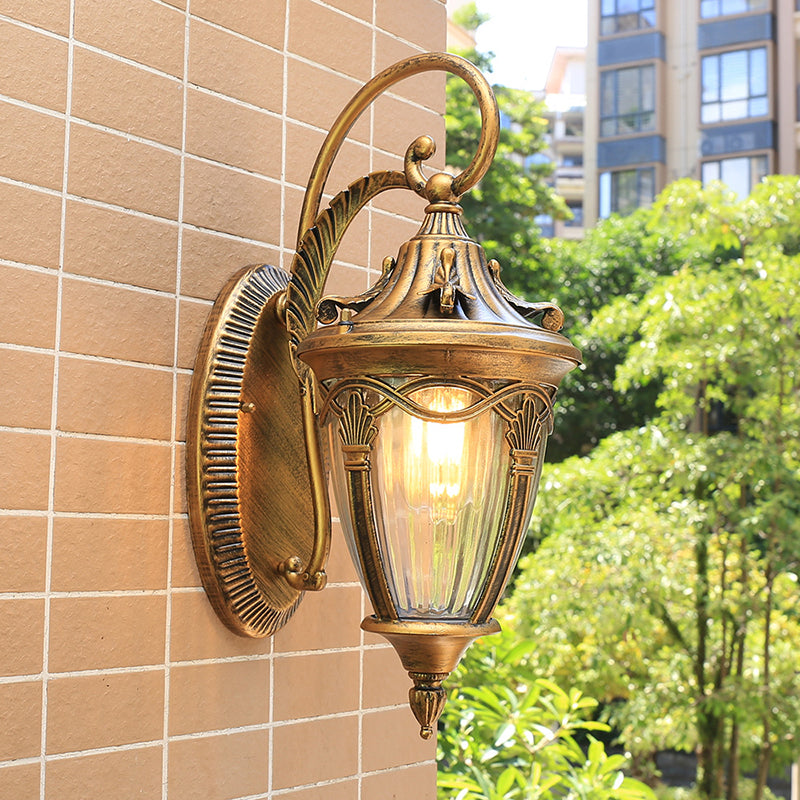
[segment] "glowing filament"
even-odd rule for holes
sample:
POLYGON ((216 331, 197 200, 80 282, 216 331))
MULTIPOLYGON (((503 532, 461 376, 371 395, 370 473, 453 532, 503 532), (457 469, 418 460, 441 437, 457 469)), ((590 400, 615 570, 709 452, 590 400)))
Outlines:
MULTIPOLYGON (((429 421, 411 418, 410 455, 408 462, 407 484, 416 506, 430 505, 434 520, 453 522, 457 510, 462 487, 463 456, 466 425, 462 422, 453 423, 429 421)), ((426 393, 425 404, 432 411, 447 413, 458 411, 466 407, 469 393, 457 389, 437 388, 426 393)))

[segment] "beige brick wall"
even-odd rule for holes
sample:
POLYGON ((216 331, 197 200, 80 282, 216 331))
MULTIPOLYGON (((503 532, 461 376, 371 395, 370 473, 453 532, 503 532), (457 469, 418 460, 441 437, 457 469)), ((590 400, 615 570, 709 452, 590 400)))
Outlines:
MULTIPOLYGON (((0 0, 0 571, 0 797, 10 800, 226 800, 282 797, 297 800, 434 800, 434 747, 420 741, 405 702, 407 680, 388 646, 360 632, 359 623, 368 610, 336 528, 326 592, 306 598, 293 622, 270 641, 235 638, 216 620, 201 588, 189 545, 183 485, 184 414, 194 353, 211 302, 230 272, 256 260, 289 265, 304 184, 325 131, 348 98, 377 70, 409 54, 445 47, 445 8, 436 0, 0 0)), ((370 170, 397 167, 407 144, 420 133, 432 133, 443 145, 443 78, 416 77, 379 101, 355 127, 328 184, 333 192, 370 170)), ((416 229, 423 202, 405 192, 384 195, 358 219, 343 245, 332 281, 336 292, 365 290, 379 263, 416 229)))

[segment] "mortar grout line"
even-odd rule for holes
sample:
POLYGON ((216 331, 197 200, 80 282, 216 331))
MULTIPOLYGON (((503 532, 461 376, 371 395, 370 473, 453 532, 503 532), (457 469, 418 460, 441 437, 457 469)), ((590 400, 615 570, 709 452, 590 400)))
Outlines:
MULTIPOLYGON (((75 45, 112 58, 130 65, 158 75, 180 81, 179 77, 151 65, 121 55, 81 40, 74 40, 71 25, 70 34, 67 36, 37 25, 0 13, 0 21, 40 34, 54 40, 67 43, 73 40, 75 45)), ((424 48, 417 42, 405 38, 392 31, 378 26, 374 12, 371 23, 334 5, 316 0, 312 0, 315 4, 328 9, 346 18, 366 26, 372 26, 375 31, 379 31, 390 39, 408 46, 418 52, 424 52, 424 48)), ((281 50, 265 42, 257 40, 231 28, 196 15, 184 11, 192 20, 274 53, 281 54, 281 50)), ((284 42, 284 49, 290 56, 314 65, 332 74, 354 80, 358 79, 320 63, 288 52, 288 46, 284 42)), ((180 13, 180 9, 175 8, 172 4, 156 0, 152 0, 162 7, 180 13)))
MULTIPOLYGON (((364 630, 359 627, 359 684, 357 738, 357 800, 362 800, 364 771, 363 758, 364 724, 364 692, 366 640, 364 630)), ((365 288, 370 286, 370 275, 369 266, 372 260, 372 242, 374 230, 373 203, 371 202, 366 206, 367 222, 367 253, 364 278, 365 288)), ((375 154, 374 146, 375 142, 375 102, 369 104, 369 169, 370 173, 374 171, 375 154)), ((371 73, 375 76, 377 61, 376 45, 377 41, 376 19, 377 15, 376 0, 372 1, 371 50, 371 73)), ((366 614, 365 592, 361 588, 360 595, 360 617, 364 618, 366 614)))
MULTIPOLYGON (((169 521, 169 514, 148 514, 108 511, 110 512, 54 511, 53 516, 57 519, 91 519, 100 520, 104 519, 137 520, 169 521)), ((6 509, 0 508, 0 516, 12 516, 35 517, 47 516, 47 510, 6 509)))
MULTIPOLYGON (((177 441, 178 409, 179 398, 177 384, 180 376, 191 374, 191 370, 177 366, 177 358, 180 323, 181 279, 184 233, 188 230, 206 231, 236 241, 244 241, 243 237, 193 226, 183 221, 185 164, 195 157, 186 152, 187 110, 187 99, 193 86, 188 80, 189 29, 191 21, 200 19, 192 16, 187 2, 184 27, 184 69, 182 78, 172 80, 181 80, 183 88, 182 140, 180 150, 175 149, 181 160, 178 220, 169 220, 140 212, 83 198, 73 197, 66 190, 68 157, 65 156, 62 191, 54 193, 61 199, 61 225, 60 262, 57 271, 30 264, 30 270, 50 274, 55 273, 58 281, 58 296, 60 301, 65 275, 69 276, 64 267, 66 216, 67 202, 76 201, 123 211, 143 217, 163 221, 178 227, 178 235, 175 292, 170 292, 134 286, 145 293, 174 298, 176 307, 174 333, 173 363, 169 365, 153 365, 149 367, 164 371, 169 371, 172 376, 171 434, 169 440, 143 439, 139 437, 120 437, 107 434, 93 434, 77 432, 59 432, 57 426, 57 398, 58 360, 71 355, 61 350, 61 303, 59 302, 56 345, 51 349, 16 347, 34 352, 45 352, 54 354, 54 392, 51 408, 51 425, 49 431, 52 439, 51 456, 50 490, 47 511, 23 510, 0 510, 0 515, 46 516, 48 520, 48 545, 46 591, 40 595, 47 598, 48 610, 46 625, 49 625, 49 603, 51 598, 166 596, 168 610, 165 622, 166 628, 164 665, 121 667, 110 670, 92 670, 67 673, 48 673, 48 663, 42 674, 45 681, 56 676, 60 678, 98 674, 121 674, 165 669, 164 726, 162 739, 154 742, 134 743, 124 746, 81 750, 70 753, 49 755, 48 759, 53 758, 57 759, 83 756, 94 753, 137 749, 160 745, 162 749, 162 796, 166 800, 168 791, 168 749, 170 740, 200 738, 232 732, 265 729, 269 731, 269 782, 267 794, 247 795, 251 798, 270 798, 287 794, 303 787, 297 787, 275 790, 273 784, 273 728, 294 724, 298 722, 308 723, 319 719, 358 716, 358 751, 357 780, 359 800, 362 795, 362 780, 364 776, 385 772, 398 771, 398 768, 365 772, 363 761, 363 719, 366 714, 405 706, 399 705, 376 709, 364 709, 365 653, 369 650, 388 649, 386 644, 367 644, 363 632, 359 634, 359 645, 354 648, 340 648, 325 650, 276 653, 274 641, 270 642, 269 653, 247 656, 222 657, 216 656, 210 659, 189 661, 171 661, 170 640, 172 601, 175 594, 202 593, 202 588, 193 586, 179 587, 172 586, 172 562, 177 520, 186 518, 186 513, 175 509, 178 491, 176 478, 179 467, 177 460, 181 443, 177 441), (59 438, 83 438, 113 441, 152 443, 169 445, 172 457, 170 464, 170 489, 169 512, 165 514, 144 515, 94 512, 87 514, 79 512, 55 512, 55 449, 59 438), (54 520, 60 517, 74 518, 116 519, 121 518, 167 520, 169 533, 169 551, 167 559, 167 586, 163 589, 141 589, 76 592, 52 592, 52 535, 54 520), (267 660, 269 664, 269 711, 268 722, 253 726, 244 726, 240 728, 227 728, 220 731, 202 732, 176 737, 169 737, 169 675, 171 667, 235 662, 245 660, 267 660), (359 651, 359 698, 358 709, 338 714, 275 722, 273 705, 275 660, 337 652, 350 652, 354 650, 359 651)), ((288 52, 289 13, 287 0, 287 10, 284 28, 283 67, 283 92, 281 120, 282 136, 280 191, 282 200, 286 198, 287 190, 295 188, 286 180, 287 132, 290 123, 295 122, 288 117, 288 77, 290 65, 303 59, 296 58, 288 52)), ((67 132, 65 136, 65 151, 68 156, 69 148, 69 126, 80 127, 83 123, 76 117, 72 117, 72 73, 75 48, 81 49, 82 45, 74 40, 75 0, 71 0, 70 19, 69 104, 67 112, 64 116, 67 122, 67 132)), ((371 273, 369 266, 373 249, 372 238, 374 231, 374 224, 380 214, 393 218, 406 218, 401 215, 381 209, 373 209, 371 203, 367 210, 368 225, 367 264, 355 264, 351 265, 365 272, 368 284, 371 273)), ((375 147, 375 110, 370 106, 368 154, 370 168, 373 169, 377 154, 382 151, 375 147)), ((373 0, 371 28, 373 74, 376 66, 378 34, 376 0, 373 0)), ((46 746, 46 725, 43 721, 42 732, 42 751, 40 757, 30 762, 42 764, 41 786, 40 793, 44 797, 44 773, 46 746)), ((148 368, 145 364, 138 362, 126 362, 105 357, 74 354, 75 357, 85 358, 103 363, 128 363, 132 366, 148 368)), ((128 288, 129 284, 120 283, 90 276, 75 276, 80 280, 128 288)), ((289 251, 284 221, 282 221, 278 249, 282 256, 289 251)), ((308 787, 329 785, 352 779, 353 775, 346 778, 307 784, 308 787)), ((355 582, 331 584, 331 588, 361 586, 355 582)), ((365 593, 360 592, 360 606, 363 617, 366 605, 365 593)), ((319 0, 313 0, 316 4, 342 13, 341 10, 319 0)), ((211 304, 207 298, 191 298, 198 305, 211 304)), ((36 593, 18 593, 12 596, 37 597, 36 593)), ((314 64, 323 68, 326 73, 341 75, 323 65, 314 64)), ((162 6, 174 7, 159 0, 153 0, 162 6)), ((47 657, 47 644, 48 630, 45 637, 45 657, 47 657)), ((415 765, 403 765, 402 770, 415 765)), ((227 98, 242 105, 241 101, 227 98)), ((209 160, 211 164, 221 163, 209 160)), ((108 130, 113 133, 118 133, 113 129, 108 130)), ((151 140, 143 140, 148 145, 151 140)), ((360 147, 364 143, 356 142, 360 147)), ((395 158, 397 154, 388 154, 395 158)), ((137 66, 144 66, 132 61, 137 66)), ((7 765, 0 762, 0 767, 7 765)))
MULTIPOLYGON (((98 441, 113 443, 148 445, 156 447, 171 447, 172 443, 170 439, 159 439, 112 434, 94 433, 88 433, 55 429, 55 437, 60 440, 72 439, 98 441)), ((30 433, 34 435, 38 433, 47 433, 49 429, 21 428, 0 426, 0 433, 30 433)))
MULTIPOLYGON (((350 775, 344 777, 327 780, 280 789, 275 792, 275 798, 281 797, 299 790, 303 790, 340 784, 353 780, 354 777, 361 777, 357 775, 350 775)), ((428 759, 399 766, 367 771, 362 775, 365 777, 394 773, 401 773, 407 770, 423 766, 431 765, 436 763, 434 759, 428 759)), ((242 798, 236 800, 249 800, 249 798, 242 798)))
POLYGON ((162 800, 168 800, 169 786, 169 745, 171 666, 171 643, 173 604, 172 573, 175 533, 178 456, 179 450, 176 441, 180 424, 180 415, 178 409, 179 350, 180 336, 183 243, 184 235, 186 156, 188 101, 188 78, 191 25, 191 0, 187 0, 184 12, 184 38, 180 167, 178 209, 178 232, 176 258, 174 332, 172 378, 171 439, 169 506, 170 511, 168 526, 164 658, 164 697, 162 741, 162 800))
POLYGON ((58 433, 58 400, 63 288, 63 274, 66 245, 66 213, 68 190, 72 99, 73 89, 75 0, 70 0, 69 13, 69 31, 67 65, 67 84, 64 137, 64 153, 62 175, 56 310, 54 342, 53 377, 51 400, 50 451, 45 569, 45 584, 43 616, 42 657, 42 700, 40 754, 40 800, 45 800, 46 790, 47 741, 49 678, 50 622, 52 578, 58 433))
MULTIPOLYGON (((178 228, 177 220, 149 212, 82 195, 67 192, 68 201, 129 215, 178 228)), ((182 224, 185 229, 229 239, 234 241, 252 244, 268 249, 275 246, 268 242, 248 236, 215 229, 184 221, 182 224)), ((252 176, 277 185, 281 183, 279 179, 254 173, 245 169, 209 159, 205 159, 191 154, 185 154, 188 159, 235 172, 248 176, 252 176)), ((0 184, 22 188, 61 199, 62 192, 20 180, 0 175, 0 184)), ((400 212, 392 211, 376 206, 373 211, 391 218, 400 218, 415 224, 419 224, 419 218, 407 216, 400 212)), ((49 268, 43 265, 0 259, 0 263, 6 263, 12 266, 30 267, 38 270, 55 272, 57 268, 49 268)), ((301 192, 306 191, 304 186, 285 181, 285 187, 301 192)), ((375 147, 373 153, 397 159, 396 155, 375 147)), ((335 196, 333 192, 325 191, 321 201, 328 202, 335 196)), ((110 129, 112 134, 127 138, 127 134, 110 129)), ((73 277, 80 273, 66 273, 73 277)), ((342 186, 336 193, 346 188, 342 186)), ((174 155, 180 155, 177 150, 174 155)), ((128 287, 132 284, 122 284, 128 287)))

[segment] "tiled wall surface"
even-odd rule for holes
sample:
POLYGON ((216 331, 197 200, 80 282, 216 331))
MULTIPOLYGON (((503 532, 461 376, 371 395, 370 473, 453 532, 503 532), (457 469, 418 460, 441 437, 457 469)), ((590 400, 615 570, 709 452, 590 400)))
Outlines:
MULTIPOLYGON (((444 48, 445 10, 441 0, 0 0, 0 438, 0 797, 10 800, 218 800, 268 798, 297 800, 434 800, 434 746, 420 741, 405 701, 408 683, 391 649, 358 629, 368 610, 336 529, 328 589, 306 598, 293 622, 270 641, 237 639, 216 620, 201 588, 190 550, 183 489, 184 413, 194 352, 213 298, 231 272, 256 260, 288 265, 305 181, 325 131, 348 98, 377 70, 411 53, 444 48)), ((397 167, 408 143, 419 134, 431 133, 443 144, 443 77, 415 77, 381 100, 357 123, 328 183, 333 191, 371 170, 397 167)), ((408 192, 385 194, 357 220, 343 245, 331 287, 338 293, 364 290, 384 257, 416 230, 423 203, 408 192)))

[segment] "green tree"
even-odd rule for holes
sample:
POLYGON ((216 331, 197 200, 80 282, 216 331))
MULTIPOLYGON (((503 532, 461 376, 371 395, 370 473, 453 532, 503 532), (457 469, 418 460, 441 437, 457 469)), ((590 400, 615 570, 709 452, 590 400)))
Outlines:
POLYGON ((571 459, 548 472, 537 517, 550 522, 540 549, 524 563, 509 606, 516 634, 539 643, 537 669, 559 681, 574 679, 577 685, 604 702, 606 717, 621 734, 623 745, 642 760, 638 767, 647 773, 647 757, 663 748, 700 749, 700 786, 708 796, 722 797, 722 784, 736 786, 735 772, 726 779, 721 769, 730 756, 735 762, 741 743, 748 766, 756 765, 764 742, 774 748, 780 764, 788 763, 799 730, 796 679, 798 656, 785 646, 800 635, 796 611, 797 569, 789 556, 778 575, 761 538, 770 533, 782 548, 793 550, 800 482, 784 465, 762 463, 763 454, 728 432, 705 438, 655 426, 609 436, 589 457, 571 459), (782 512, 788 516, 786 529, 774 532, 775 497, 764 477, 778 474, 786 481, 782 512), (759 474, 745 505, 741 501, 741 485, 759 474), (764 683, 767 659, 771 662, 769 684, 764 683), (762 728, 767 714, 771 728, 766 737, 762 728))
POLYGON ((547 473, 534 537, 543 543, 524 569, 511 605, 521 633, 541 641, 556 674, 581 675, 587 687, 612 704, 609 711, 629 748, 644 753, 666 746, 697 747, 699 758, 698 788, 707 797, 735 797, 740 761, 748 758, 757 769, 756 798, 761 798, 771 761, 787 762, 800 731, 796 690, 800 659, 784 642, 800 635, 796 602, 800 525, 800 387, 797 357, 800 327, 800 262, 797 233, 800 180, 773 176, 740 203, 720 185, 704 189, 694 182, 681 181, 663 193, 648 213, 644 231, 666 237, 685 263, 675 274, 656 278, 644 296, 624 295, 596 314, 585 334, 601 341, 618 343, 624 353, 613 388, 628 395, 655 385, 659 413, 645 430, 620 432, 606 439, 585 459, 572 459, 547 473))
MULTIPOLYGON (((542 241, 535 221, 537 216, 547 214, 557 218, 567 218, 570 213, 566 205, 546 181, 554 168, 551 162, 536 157, 546 149, 547 120, 542 116, 543 104, 532 93, 495 85, 494 90, 501 115, 502 124, 497 152, 491 168, 478 185, 461 198, 467 229, 502 266, 504 279, 514 290, 531 297, 538 296, 547 283, 544 276, 549 261, 543 258, 542 241)), ((460 171, 467 167, 475 154, 481 128, 480 113, 470 89, 461 79, 448 76, 446 97, 447 161, 450 171, 460 171)), ((488 18, 477 13, 474 4, 466 4, 456 21, 469 30, 474 30, 488 18)), ((459 53, 490 74, 493 55, 480 53, 474 49, 459 53)))
POLYGON ((566 313, 568 335, 584 353, 584 366, 572 373, 559 392, 555 433, 549 445, 548 458, 557 461, 572 455, 585 454, 604 437, 614 432, 643 424, 654 412, 658 386, 654 383, 635 392, 623 393, 614 388, 615 371, 627 352, 625 344, 612 338, 595 335, 588 327, 597 312, 617 297, 641 298, 659 276, 673 273, 685 262, 680 240, 668 227, 657 223, 649 209, 640 209, 625 217, 615 216, 601 222, 580 241, 551 240, 546 244, 544 256, 551 263, 546 273, 553 276, 553 283, 543 287, 544 295, 559 304, 566 313))
MULTIPOLYGON (((480 184, 462 198, 467 229, 502 266, 504 282, 518 295, 533 301, 548 300, 558 303, 566 311, 568 334, 586 349, 588 363, 565 385, 560 394, 556 432, 550 444, 550 458, 557 460, 582 452, 613 431, 641 423, 652 410, 655 395, 652 389, 626 395, 613 391, 613 375, 624 351, 615 343, 586 337, 582 333, 595 312, 616 296, 631 294, 641 295, 658 275, 676 270, 683 261, 680 248, 666 227, 649 229, 653 216, 644 210, 602 222, 580 242, 542 239, 535 219, 542 214, 564 219, 570 212, 548 183, 554 164, 540 157, 546 146, 547 124, 541 103, 531 93, 494 86, 503 121, 496 159, 480 184)), ((453 171, 465 169, 475 153, 481 118, 470 89, 458 78, 447 79, 447 162, 453 171)), ((472 31, 485 20, 470 3, 462 8, 461 25, 472 31)), ((485 71, 490 71, 492 55, 473 51, 462 53, 485 71)))

